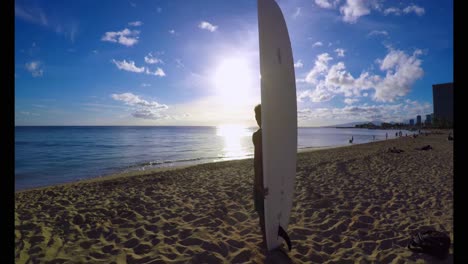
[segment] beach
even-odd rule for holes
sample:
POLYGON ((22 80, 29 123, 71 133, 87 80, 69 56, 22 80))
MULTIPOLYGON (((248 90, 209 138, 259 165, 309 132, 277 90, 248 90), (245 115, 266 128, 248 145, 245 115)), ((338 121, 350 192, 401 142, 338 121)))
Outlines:
MULTIPOLYGON (((261 247, 261 233, 252 199, 253 177, 253 159, 244 159, 159 170, 141 175, 136 173, 23 191, 15 192, 15 263, 234 263, 264 263, 266 253, 261 247)), ((433 263, 436 259, 427 255, 410 251, 406 247, 411 237, 417 232, 432 228, 447 233, 453 242, 453 141, 447 141, 448 130, 440 134, 421 135, 416 138, 406 137, 343 147, 302 152, 298 156, 294 202, 288 231, 293 247, 288 254, 293 263, 433 263), (388 152, 393 146, 404 151, 399 153, 388 152), (416 150, 426 145, 432 145, 432 150, 416 150)), ((449 257, 440 263, 453 263, 453 244, 449 257)))

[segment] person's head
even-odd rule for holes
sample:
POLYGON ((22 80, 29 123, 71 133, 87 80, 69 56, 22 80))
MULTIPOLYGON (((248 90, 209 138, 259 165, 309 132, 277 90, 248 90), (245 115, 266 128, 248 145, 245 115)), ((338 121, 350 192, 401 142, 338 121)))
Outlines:
POLYGON ((257 123, 259 126, 260 128, 261 126, 261 104, 257 104, 259 105, 255 106, 254 110, 255 112, 255 116, 257 123))

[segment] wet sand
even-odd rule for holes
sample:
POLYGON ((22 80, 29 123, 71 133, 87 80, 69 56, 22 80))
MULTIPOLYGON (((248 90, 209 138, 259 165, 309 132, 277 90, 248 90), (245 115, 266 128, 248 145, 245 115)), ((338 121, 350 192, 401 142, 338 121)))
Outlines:
MULTIPOLYGON (((257 215, 254 211, 252 195, 253 173, 252 159, 198 165, 170 170, 159 170, 146 175, 126 175, 18 192, 15 193, 15 263, 253 263, 264 263, 266 253, 261 247, 261 236, 257 215)), ((424 254, 414 253, 406 248, 408 241, 415 232, 431 228, 446 232, 453 239, 453 141, 447 141, 447 133, 414 138, 408 137, 345 147, 299 153, 294 203, 288 232, 294 246, 288 257, 296 263, 452 263, 453 246, 449 258, 442 262, 424 254), (426 151, 415 149, 430 144, 434 149, 426 151), (388 152, 389 147, 401 149, 401 153, 388 152)))

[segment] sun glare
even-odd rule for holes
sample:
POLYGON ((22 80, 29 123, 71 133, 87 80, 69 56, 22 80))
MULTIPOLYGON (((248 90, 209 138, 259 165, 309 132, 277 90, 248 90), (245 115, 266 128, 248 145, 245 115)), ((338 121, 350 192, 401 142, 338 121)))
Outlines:
POLYGON ((215 94, 219 99, 222 104, 226 107, 234 107, 243 105, 251 98, 253 90, 253 73, 247 61, 242 58, 229 58, 223 60, 217 67, 213 77, 213 80, 215 88, 215 94))
POLYGON ((245 136, 251 136, 247 128, 241 125, 236 125, 222 125, 217 127, 217 136, 223 137, 224 143, 223 149, 224 155, 228 159, 244 157, 249 153, 246 147, 242 145, 242 141, 245 136))

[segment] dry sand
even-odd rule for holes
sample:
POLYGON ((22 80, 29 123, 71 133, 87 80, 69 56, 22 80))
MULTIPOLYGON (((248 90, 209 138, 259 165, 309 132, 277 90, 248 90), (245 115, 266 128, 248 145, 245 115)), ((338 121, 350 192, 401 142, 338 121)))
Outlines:
MULTIPOLYGON (((264 263, 265 251, 260 247, 261 237, 257 214, 253 210, 252 189, 253 167, 251 159, 199 165, 173 170, 165 170, 142 176, 115 177, 104 180, 82 182, 15 193, 15 247, 16 263, 264 263)), ((407 250, 406 246, 411 236, 417 231, 432 228, 446 232, 453 239, 453 141, 447 141, 447 134, 397 139, 339 148, 299 153, 295 198, 288 232, 294 245, 289 255, 293 263, 438 263, 433 257, 407 250), (402 149, 403 153, 391 153, 387 151, 390 146, 402 149), (414 149, 430 144, 433 150, 423 151, 414 149)), ((440 263, 453 263, 453 250, 451 246, 449 258, 440 263)))

